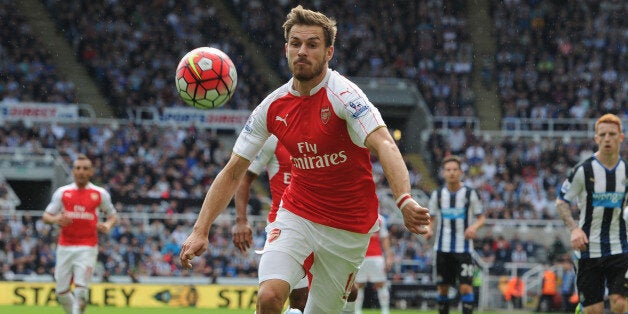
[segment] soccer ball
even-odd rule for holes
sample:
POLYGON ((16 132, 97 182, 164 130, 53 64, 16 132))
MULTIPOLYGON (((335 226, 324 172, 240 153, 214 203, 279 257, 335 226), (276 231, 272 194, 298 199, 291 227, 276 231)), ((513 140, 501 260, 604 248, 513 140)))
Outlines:
POLYGON ((286 314, 302 314, 302 312, 298 309, 294 308, 290 308, 288 309, 283 313, 286 314))
POLYGON ((185 102, 191 106, 201 109, 210 109, 219 107, 223 105, 232 97, 237 85, 237 71, 232 61, 227 54, 218 49, 209 47, 200 47, 190 51, 182 58, 177 67, 176 72, 176 85, 178 93, 185 102))

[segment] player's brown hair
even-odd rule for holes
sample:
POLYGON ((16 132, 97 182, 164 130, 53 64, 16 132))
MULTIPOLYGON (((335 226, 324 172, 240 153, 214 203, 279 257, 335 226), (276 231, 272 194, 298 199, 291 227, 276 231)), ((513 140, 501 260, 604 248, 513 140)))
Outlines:
POLYGON ((462 168, 462 159, 458 156, 454 155, 451 155, 447 156, 442 160, 441 165, 443 168, 447 163, 451 162, 454 162, 458 164, 459 168, 462 168))
POLYGON ((336 38, 337 28, 335 20, 326 16, 322 13, 306 9, 305 9, 300 5, 293 8, 287 16, 285 23, 283 24, 284 32, 284 36, 287 42, 288 41, 288 37, 292 27, 295 25, 322 26, 325 37, 325 44, 327 48, 333 46, 336 38))
POLYGON ((619 132, 622 133, 622 122, 620 118, 614 114, 608 113, 599 118, 596 122, 595 125, 595 130, 597 133, 598 126, 599 124, 604 123, 608 123, 617 125, 619 129, 619 132))

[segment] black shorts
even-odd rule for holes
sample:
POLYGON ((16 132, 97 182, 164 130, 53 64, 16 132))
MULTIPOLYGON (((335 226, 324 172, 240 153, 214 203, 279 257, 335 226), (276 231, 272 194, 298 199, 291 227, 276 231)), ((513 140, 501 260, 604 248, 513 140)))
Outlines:
POLYGON ((608 294, 618 294, 624 296, 628 296, 628 290, 625 285, 628 284, 628 280, 625 275, 628 270, 628 253, 596 258, 582 259, 578 260, 576 282, 580 299, 583 306, 587 306, 604 301, 605 288, 608 288, 608 294))
POLYGON ((436 284, 439 285, 444 284, 452 286, 456 285, 457 281, 461 284, 467 284, 471 285, 474 277, 474 265, 472 257, 470 253, 454 253, 436 252, 436 271, 437 275, 436 284))

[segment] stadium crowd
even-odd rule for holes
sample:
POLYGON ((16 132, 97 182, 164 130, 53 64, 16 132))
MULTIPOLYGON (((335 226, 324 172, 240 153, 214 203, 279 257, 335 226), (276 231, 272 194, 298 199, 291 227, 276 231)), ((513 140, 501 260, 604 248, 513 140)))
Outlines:
POLYGON ((487 84, 497 83, 504 118, 529 118, 533 119, 560 118, 583 119, 597 117, 609 112, 628 118, 628 26, 624 18, 628 12, 628 6, 625 2, 610 0, 606 1, 576 1, 570 5, 564 5, 560 2, 546 1, 492 1, 492 14, 497 50, 494 61, 494 75, 486 76, 487 84))
MULTIPOLYGON (((208 187, 228 157, 229 149, 209 131, 193 128, 160 127, 130 123, 116 128, 108 125, 86 124, 63 125, 41 124, 29 126, 19 123, 0 127, 0 146, 36 152, 44 148, 56 148, 69 164, 76 154, 85 152, 94 162, 96 172, 93 181, 104 186, 110 191, 120 213, 131 213, 130 218, 123 218, 110 236, 101 245, 100 261, 107 273, 117 275, 131 273, 145 275, 180 275, 202 274, 206 276, 255 276, 256 254, 242 255, 236 251, 230 241, 230 221, 217 224, 211 232, 211 248, 192 273, 181 273, 176 256, 181 244, 192 225, 199 205, 208 187), (155 219, 156 215, 165 215, 168 219, 155 219)), ((588 141, 575 141, 567 142, 559 140, 528 141, 504 138, 500 141, 485 141, 471 137, 466 143, 465 158, 466 183, 479 190, 488 218, 503 219, 549 219, 556 218, 553 200, 557 186, 564 176, 566 170, 592 147, 588 141)), ((0 223, 0 242, 3 248, 0 261, 16 273, 50 271, 50 252, 54 252, 50 239, 55 236, 55 230, 31 217, 16 220, 10 216, 0 223)), ((403 270, 429 271, 431 263, 431 250, 404 231, 403 225, 392 225, 391 229, 394 236, 392 243, 398 258, 399 271, 403 260, 415 261, 412 267, 403 270)), ((374 174, 379 188, 386 189, 386 183, 377 160, 373 158, 374 174)), ((261 246, 264 240, 264 220, 260 218, 256 230, 256 245, 261 246)), ((543 257, 537 254, 540 244, 525 246, 531 250, 528 255, 531 261, 542 261, 543 257)), ((395 214, 391 208, 381 208, 382 213, 389 216, 395 214)), ((254 213, 262 214, 258 205, 254 213)))
POLYGON ((0 74, 0 101, 7 103, 31 102, 71 103, 76 101, 76 87, 74 83, 62 77, 58 72, 52 60, 51 54, 36 36, 15 2, 11 1, 0 1, 0 13, 3 17, 0 22, 0 74))
MULTIPOLYGON (((102 238, 99 257, 100 275, 157 276, 256 277, 257 255, 238 253, 231 243, 231 222, 216 223, 211 232, 210 249, 195 264, 193 272, 182 272, 176 255, 195 218, 197 206, 231 151, 212 131, 195 128, 161 127, 145 125, 60 125, 53 123, 34 125, 3 125, 0 129, 0 147, 15 147, 35 151, 44 148, 57 148, 69 163, 78 152, 91 156, 97 171, 93 180, 109 189, 120 212, 134 215, 122 218, 112 234, 102 238), (182 214, 188 218, 147 218, 161 215, 182 214)), ((498 54, 486 57, 483 78, 487 87, 497 84, 505 118, 584 118, 596 116, 601 112, 614 112, 627 119, 628 79, 628 34, 624 19, 627 7, 619 1, 577 1, 578 5, 562 6, 554 2, 516 1, 492 1, 492 14, 498 54)), ((145 1, 130 3, 115 1, 68 2, 44 1, 79 57, 118 109, 141 106, 161 108, 183 105, 172 87, 172 72, 180 55, 195 46, 214 45, 228 53, 246 78, 239 81, 237 92, 227 106, 232 109, 249 109, 263 98, 270 88, 249 62, 252 54, 224 23, 219 23, 215 7, 198 10, 199 2, 145 1)), ((334 16, 342 16, 336 58, 343 62, 332 66, 350 76, 393 76, 414 79, 435 116, 475 116, 475 99, 470 85, 473 55, 463 1, 430 0, 391 5, 378 1, 324 1, 324 10, 334 16)), ((536 139, 484 139, 455 124, 449 134, 435 129, 427 143, 434 165, 449 152, 465 156, 466 183, 478 189, 489 219, 557 219, 554 204, 556 191, 568 168, 595 149, 590 140, 552 138, 536 139)), ((74 102, 76 87, 57 73, 49 55, 11 1, 0 3, 2 33, 0 70, 0 101, 74 102)), ((53 274, 56 230, 36 217, 0 216, 0 264, 3 279, 29 274, 53 274)), ((271 63, 285 75, 288 71, 280 60, 283 39, 267 37, 275 32, 289 5, 288 1, 271 1, 264 4, 269 10, 259 10, 260 1, 232 1, 233 13, 238 14, 243 31, 253 37, 271 63)), ((524 235, 511 239, 489 232, 475 244, 481 257, 498 266, 511 261, 545 262, 557 259, 568 251, 558 240, 548 248, 524 235)), ((388 276, 397 281, 414 282, 418 273, 431 273, 432 249, 406 232, 401 224, 390 225, 396 267, 388 276)), ((265 222, 261 218, 255 225, 255 247, 263 246, 265 222)), ((374 158, 374 170, 381 188, 386 188, 380 167, 374 158)), ((310 1, 311 7, 322 9, 323 1, 310 1)), ((414 187, 419 187, 420 175, 414 170, 414 187)), ((251 207, 258 214, 259 205, 251 207)))

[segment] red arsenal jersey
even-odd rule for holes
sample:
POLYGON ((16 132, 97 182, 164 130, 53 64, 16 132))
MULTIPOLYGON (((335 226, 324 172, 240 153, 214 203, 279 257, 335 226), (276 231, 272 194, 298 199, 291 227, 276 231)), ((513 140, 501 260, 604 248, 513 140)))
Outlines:
POLYGON ((62 228, 59 240, 59 245, 66 246, 96 246, 98 242, 97 227, 99 210, 108 215, 115 214, 116 211, 111 201, 110 194, 103 188, 90 183, 84 188, 79 188, 73 183, 58 188, 54 193, 50 204, 46 207, 45 211, 54 215, 62 213, 72 219, 72 223, 62 228))
POLYGON ((275 136, 271 136, 267 140, 262 149, 251 164, 248 170, 258 175, 266 168, 268 174, 272 201, 270 210, 268 216, 268 221, 273 222, 276 218, 277 213, 282 196, 286 188, 290 182, 291 170, 291 159, 289 153, 282 144, 280 144, 275 136))
POLYGON ((379 112, 356 85, 334 71, 328 70, 325 79, 310 92, 311 96, 302 96, 292 88, 292 80, 272 93, 255 109, 241 133, 234 147, 234 152, 242 157, 252 160, 271 134, 275 135, 292 157, 292 173, 290 183, 282 197, 282 206, 291 212, 317 223, 354 232, 367 233, 376 227, 378 202, 371 170, 370 153, 364 143, 367 136, 376 129, 385 125, 379 112))
POLYGON ((378 219, 378 223, 380 227, 379 231, 372 233, 370 239, 368 247, 365 256, 383 256, 383 252, 381 244, 381 239, 388 237, 389 233, 383 216, 379 215, 378 219))

